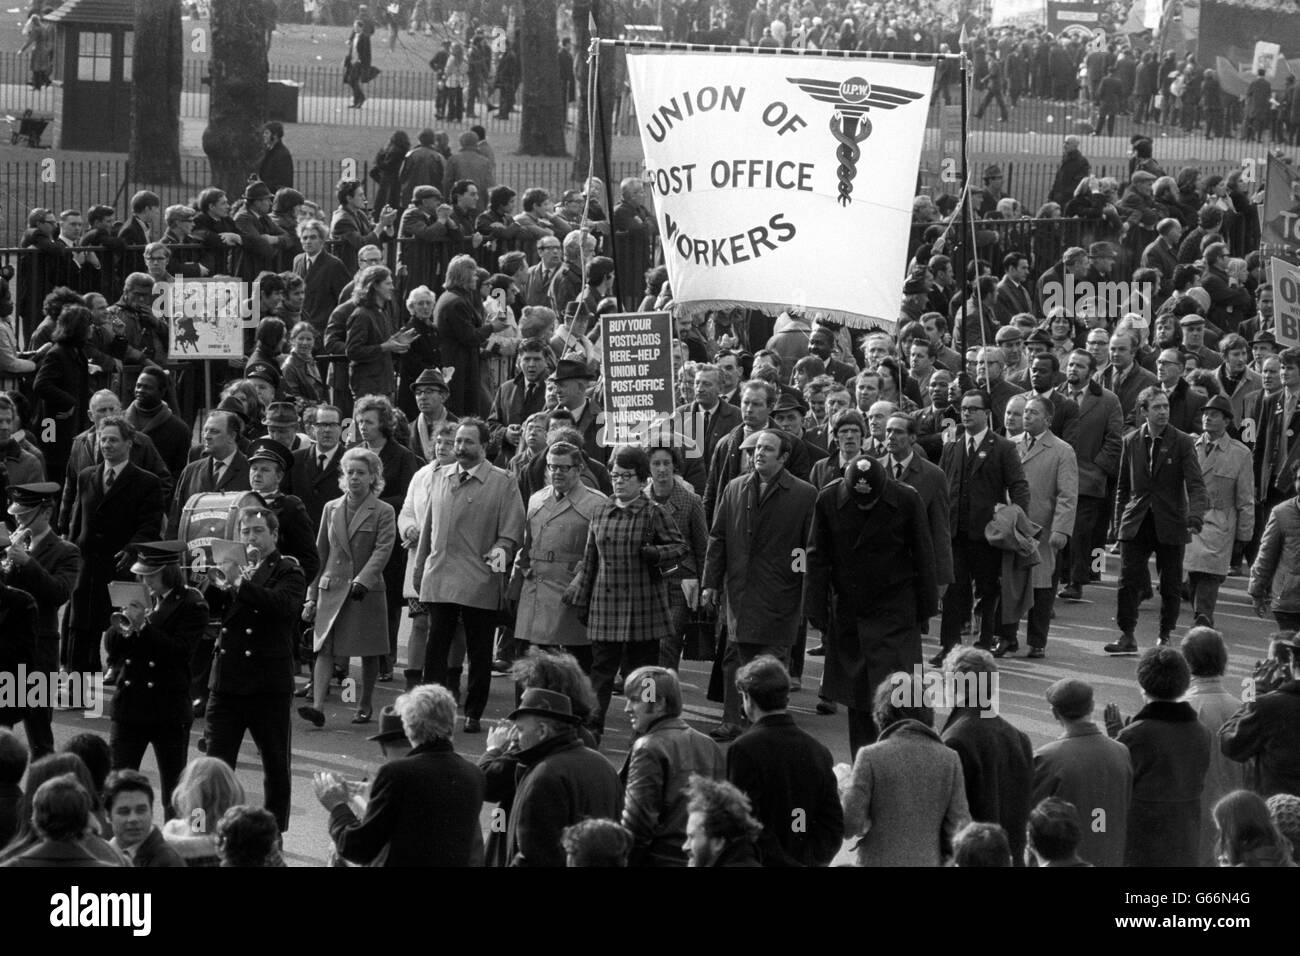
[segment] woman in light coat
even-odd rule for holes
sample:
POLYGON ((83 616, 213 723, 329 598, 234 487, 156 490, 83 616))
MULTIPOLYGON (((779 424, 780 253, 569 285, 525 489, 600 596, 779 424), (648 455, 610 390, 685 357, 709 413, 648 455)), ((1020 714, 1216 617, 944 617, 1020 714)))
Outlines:
POLYGON ((334 657, 362 657, 362 692, 353 724, 372 721, 372 696, 382 657, 388 652, 387 601, 383 572, 396 543, 396 521, 392 507, 378 498, 384 487, 383 469, 376 452, 358 446, 345 452, 340 462, 340 484, 345 496, 327 502, 322 513, 317 543, 322 568, 309 588, 302 618, 315 623, 313 648, 317 655, 313 677, 313 704, 299 708, 298 714, 320 728, 326 720, 322 708, 332 673, 334 657))
POLYGON ((875 693, 873 717, 881 732, 877 742, 860 748, 851 769, 845 763, 837 766, 846 838, 860 838, 856 846, 859 866, 940 866, 951 851, 953 837, 970 819, 962 765, 957 753, 945 745, 933 728, 934 711, 925 699, 927 689, 919 677, 896 671, 881 682, 875 693))
POLYGON ((566 650, 578 660, 585 673, 590 673, 592 654, 586 627, 579 619, 577 610, 561 601, 566 588, 581 571, 590 523, 606 498, 583 485, 580 475, 584 462, 582 450, 568 442, 554 442, 545 453, 550 484, 533 494, 528 502, 524 543, 517 553, 509 592, 519 600, 514 636, 519 641, 566 650))
MULTIPOLYGON (((1258 616, 1263 617, 1268 610, 1272 611, 1280 629, 1293 632, 1300 629, 1300 494, 1276 505, 1268 517, 1254 564, 1251 570, 1248 588, 1258 616)), ((1293 478, 1300 477, 1300 461, 1292 473, 1293 478)))

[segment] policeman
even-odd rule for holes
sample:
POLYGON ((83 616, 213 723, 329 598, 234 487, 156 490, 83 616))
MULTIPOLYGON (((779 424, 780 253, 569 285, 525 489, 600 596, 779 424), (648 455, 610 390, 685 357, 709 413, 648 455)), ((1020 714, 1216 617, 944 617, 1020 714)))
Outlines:
POLYGON ((113 703, 110 736, 112 768, 138 770, 147 747, 153 745, 167 819, 174 815, 170 799, 187 761, 192 715, 189 693, 191 656, 208 623, 208 605, 199 591, 186 585, 181 565, 187 550, 184 542, 158 541, 140 545, 135 563, 130 570, 144 586, 146 591, 115 614, 103 640, 110 657, 120 661, 120 674, 113 703))
MULTIPOLYGON (((6 586, 0 586, 0 674, 12 675, 14 689, 26 690, 26 682, 18 680, 22 669, 32 669, 36 657, 37 611, 35 600, 28 593, 6 586)), ((23 700, 11 698, 0 707, 0 727, 11 727, 24 717, 23 700)), ((11 544, 8 530, 0 524, 0 555, 7 551, 11 544)))
POLYGON ((245 731, 250 733, 262 757, 266 808, 275 816, 282 832, 287 829, 291 790, 290 769, 290 707, 294 685, 293 647, 306 594, 306 579, 297 559, 278 551, 279 520, 270 507, 247 507, 239 512, 239 538, 247 552, 247 563, 242 566, 231 560, 208 572, 210 582, 205 595, 212 610, 221 615, 222 626, 213 656, 204 751, 234 767, 245 731))
POLYGON ((313 521, 300 498, 280 493, 280 486, 292 465, 292 453, 284 444, 271 438, 261 438, 251 443, 248 454, 249 466, 249 483, 251 490, 260 495, 277 516, 280 526, 279 538, 282 552, 298 560, 308 581, 314 580, 319 568, 319 557, 315 545, 316 533, 313 521))
MULTIPOLYGON (((59 670, 59 611, 70 598, 82 565, 81 550, 55 533, 51 523, 61 487, 51 481, 10 486, 8 514, 14 518, 17 526, 7 557, 0 569, 5 584, 29 594, 35 599, 38 612, 37 635, 34 669, 51 679, 59 670)), ((52 701, 46 701, 47 706, 27 709, 24 722, 33 761, 53 752, 52 701)))

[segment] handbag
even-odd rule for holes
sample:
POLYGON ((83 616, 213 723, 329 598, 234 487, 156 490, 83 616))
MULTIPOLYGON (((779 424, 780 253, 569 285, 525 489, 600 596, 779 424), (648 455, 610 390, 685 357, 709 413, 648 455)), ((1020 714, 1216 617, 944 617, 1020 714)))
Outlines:
POLYGON ((683 659, 695 661, 713 661, 716 653, 716 619, 712 613, 701 608, 696 609, 690 615, 686 623, 683 644, 683 659))

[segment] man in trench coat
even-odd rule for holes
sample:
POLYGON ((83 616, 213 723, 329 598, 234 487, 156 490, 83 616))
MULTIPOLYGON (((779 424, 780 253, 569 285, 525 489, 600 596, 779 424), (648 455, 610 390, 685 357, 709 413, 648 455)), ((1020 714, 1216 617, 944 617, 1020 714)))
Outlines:
POLYGON ((921 497, 909 485, 888 478, 879 460, 857 455, 845 468, 846 478, 837 479, 820 492, 815 508, 807 553, 804 607, 809 623, 825 635, 826 652, 823 694, 848 708, 851 753, 874 741, 877 733, 871 713, 873 695, 879 682, 895 671, 913 672, 922 662, 921 625, 938 611, 939 599, 934 547, 921 497))

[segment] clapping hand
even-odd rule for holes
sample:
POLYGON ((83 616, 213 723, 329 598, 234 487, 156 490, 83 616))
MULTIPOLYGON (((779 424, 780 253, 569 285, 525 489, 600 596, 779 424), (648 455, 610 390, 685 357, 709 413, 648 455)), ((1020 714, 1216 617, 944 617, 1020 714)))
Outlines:
POLYGON ((486 750, 490 751, 494 750, 505 753, 517 739, 517 729, 514 724, 506 722, 497 725, 489 731, 486 741, 486 750))
POLYGON ((348 802, 348 792, 346 784, 338 775, 328 771, 314 773, 313 781, 313 789, 318 801, 328 810, 332 810, 335 806, 344 805, 348 802))
POLYGON ((1120 731, 1129 723, 1129 719, 1122 716, 1117 705, 1112 703, 1105 706, 1103 718, 1107 733, 1112 738, 1117 736, 1120 731))

